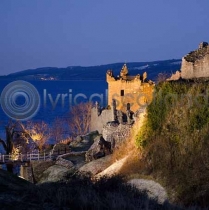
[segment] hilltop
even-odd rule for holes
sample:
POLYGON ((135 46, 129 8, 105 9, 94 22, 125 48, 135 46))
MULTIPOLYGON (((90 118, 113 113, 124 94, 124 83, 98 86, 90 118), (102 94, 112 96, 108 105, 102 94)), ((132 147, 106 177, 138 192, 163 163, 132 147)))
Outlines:
MULTIPOLYGON (((112 69, 118 75, 124 63, 115 63, 111 64, 95 66, 84 67, 80 66, 72 66, 64 68, 48 67, 34 69, 30 69, 18 72, 3 76, 0 76, 0 79, 10 79, 15 80, 19 79, 26 80, 104 80, 107 69, 112 69)), ((181 63, 181 59, 171 59, 173 60, 168 60, 148 62, 132 62, 126 63, 130 71, 134 74, 142 73, 146 71, 148 74, 150 79, 155 80, 159 73, 164 73, 171 74, 180 69, 181 63)))

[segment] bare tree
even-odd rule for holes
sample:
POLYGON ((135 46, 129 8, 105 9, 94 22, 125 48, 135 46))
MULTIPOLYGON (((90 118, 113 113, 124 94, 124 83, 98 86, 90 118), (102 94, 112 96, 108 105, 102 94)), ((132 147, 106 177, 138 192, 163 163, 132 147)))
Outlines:
POLYGON ((56 143, 58 143, 64 139, 65 128, 64 121, 62 118, 56 118, 53 123, 52 126, 51 132, 51 136, 53 137, 56 143))
MULTIPOLYGON (((7 155, 12 155, 16 150, 15 151, 14 141, 16 136, 14 135, 17 134, 19 132, 17 126, 18 128, 18 122, 9 121, 7 125, 5 127, 6 138, 5 141, 1 139, 0 140, 0 145, 1 143, 7 155)), ((12 172, 13 172, 13 164, 9 164, 5 165, 7 166, 7 171, 12 172)))
POLYGON ((159 73, 157 77, 157 84, 167 81, 165 80, 170 77, 169 76, 167 73, 166 73, 159 73))
POLYGON ((5 126, 6 139, 5 141, 1 139, 0 140, 0 145, 1 143, 7 155, 12 153, 14 147, 13 140, 15 132, 16 123, 15 123, 11 121, 5 126))
POLYGON ((51 134, 50 132, 50 128, 49 128, 48 124, 43 121, 38 122, 34 122, 30 121, 32 122, 28 122, 24 125, 25 124, 21 124, 22 128, 23 129, 25 133, 27 133, 30 138, 37 144, 40 151, 42 151, 44 145, 49 138, 51 134))
POLYGON ((79 135, 83 135, 89 132, 91 116, 92 102, 88 102, 86 103, 81 103, 76 105, 72 107, 69 116, 69 120, 68 118, 67 122, 69 126, 70 132, 73 137, 75 137, 79 135))

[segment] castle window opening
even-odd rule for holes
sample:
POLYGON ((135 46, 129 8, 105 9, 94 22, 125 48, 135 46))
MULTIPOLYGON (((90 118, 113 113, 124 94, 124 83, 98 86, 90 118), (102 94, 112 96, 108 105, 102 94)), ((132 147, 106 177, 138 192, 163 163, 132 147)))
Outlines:
POLYGON ((121 96, 124 96, 124 90, 121 90, 121 96))

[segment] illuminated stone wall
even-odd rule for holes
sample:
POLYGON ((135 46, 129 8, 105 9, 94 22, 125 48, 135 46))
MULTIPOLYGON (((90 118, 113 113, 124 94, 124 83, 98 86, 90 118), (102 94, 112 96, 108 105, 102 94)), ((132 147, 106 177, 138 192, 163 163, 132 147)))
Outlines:
MULTIPOLYGON (((154 87, 154 83, 150 81, 147 80, 147 76, 145 72, 142 76, 138 75, 134 76, 125 75, 125 77, 122 73, 122 76, 115 78, 112 73, 113 72, 109 70, 106 75, 106 79, 108 84, 108 105, 112 105, 112 99, 115 99, 117 104, 117 109, 122 111, 124 112, 126 111, 127 103, 131 103, 131 110, 135 112, 135 111, 144 106, 145 106, 151 102, 153 94, 154 87)), ((125 68, 123 66, 123 68, 121 71, 125 68)))
POLYGON ((206 77, 209 78, 209 48, 208 43, 204 43, 206 42, 200 44, 198 49, 194 51, 191 52, 182 58, 181 77, 184 79, 204 78, 206 77))

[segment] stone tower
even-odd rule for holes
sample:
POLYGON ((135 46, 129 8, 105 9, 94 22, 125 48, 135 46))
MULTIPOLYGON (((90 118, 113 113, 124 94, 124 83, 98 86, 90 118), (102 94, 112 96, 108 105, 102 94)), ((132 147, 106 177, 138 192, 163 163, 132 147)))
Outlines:
POLYGON ((115 99, 117 109, 122 111, 124 112, 126 111, 127 103, 130 103, 131 110, 135 112, 137 110, 142 107, 146 106, 150 101, 151 103, 152 97, 154 84, 153 82, 148 80, 147 77, 147 73, 145 72, 142 77, 138 74, 134 76, 129 75, 129 71, 127 66, 128 65, 124 64, 120 72, 120 76, 116 77, 114 77, 113 72, 112 70, 108 70, 106 74, 106 80, 108 84, 108 105, 112 105, 112 100, 115 99))

